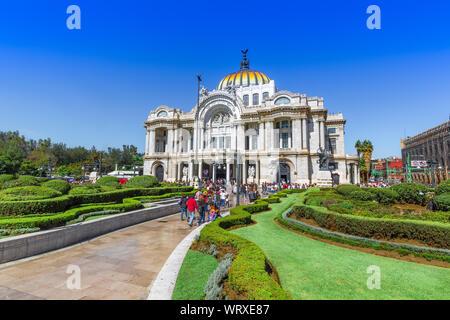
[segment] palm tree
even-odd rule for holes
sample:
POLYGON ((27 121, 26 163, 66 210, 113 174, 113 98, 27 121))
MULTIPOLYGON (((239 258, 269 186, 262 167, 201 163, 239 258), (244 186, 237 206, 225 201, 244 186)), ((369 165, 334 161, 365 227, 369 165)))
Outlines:
POLYGON ((355 144, 355 147, 357 151, 358 157, 359 159, 360 155, 362 146, 362 144, 360 140, 357 140, 355 144))
POLYGON ((374 149, 373 145, 370 140, 364 140, 362 144, 362 146, 361 150, 363 154, 363 158, 366 166, 366 170, 365 175, 366 173, 366 184, 369 180, 371 165, 371 161, 372 153, 374 149))

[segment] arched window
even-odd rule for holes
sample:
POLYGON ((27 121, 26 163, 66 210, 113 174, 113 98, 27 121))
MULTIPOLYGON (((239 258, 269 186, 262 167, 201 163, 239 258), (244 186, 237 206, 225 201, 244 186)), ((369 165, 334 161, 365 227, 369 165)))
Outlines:
POLYGON ((249 95, 244 95, 243 98, 244 105, 247 106, 249 105, 249 95))
POLYGON ((282 97, 278 98, 275 102, 275 106, 276 105, 290 104, 290 99, 286 97, 282 97))
POLYGON ((263 97, 262 95, 263 100, 264 100, 268 98, 269 98, 269 92, 263 92, 263 97))
POLYGON ((252 102, 254 102, 251 104, 255 105, 259 105, 259 95, 260 94, 257 93, 253 94, 253 100, 252 102))
POLYGON ((167 117, 168 115, 169 114, 165 111, 160 111, 157 115, 158 119, 160 117, 167 117))

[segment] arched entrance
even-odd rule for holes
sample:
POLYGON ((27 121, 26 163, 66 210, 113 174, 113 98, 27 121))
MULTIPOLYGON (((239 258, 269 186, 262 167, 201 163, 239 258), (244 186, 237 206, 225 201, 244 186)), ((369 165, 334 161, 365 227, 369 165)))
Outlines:
POLYGON ((160 180, 160 182, 164 180, 164 169, 162 165, 157 165, 157 167, 155 169, 155 175, 158 180, 159 182, 160 180))
POLYGON ((291 181, 291 172, 290 167, 286 162, 280 161, 280 163, 278 167, 277 180, 277 182, 281 182, 290 183, 291 181))

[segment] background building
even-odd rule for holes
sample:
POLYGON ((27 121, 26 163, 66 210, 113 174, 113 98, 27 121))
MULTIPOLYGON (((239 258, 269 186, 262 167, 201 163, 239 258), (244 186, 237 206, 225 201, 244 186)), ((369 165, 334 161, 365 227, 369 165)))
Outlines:
POLYGON ((403 163, 402 158, 394 157, 390 157, 385 159, 372 160, 371 176, 377 181, 382 181, 388 183, 396 183, 404 181, 404 174, 403 163))
POLYGON ((450 120, 435 127, 425 131, 415 136, 401 140, 403 167, 406 168, 406 175, 408 180, 416 182, 432 183, 432 175, 436 184, 449 178, 450 148, 450 120), (433 164, 431 168, 430 163, 433 164))
POLYGON ((355 155, 345 155, 344 150, 344 126, 346 121, 341 113, 331 114, 324 107, 323 98, 315 97, 308 97, 304 94, 281 91, 276 88, 275 82, 262 72, 250 70, 250 64, 246 57, 246 51, 243 51, 243 58, 239 71, 231 73, 222 79, 215 90, 202 89, 198 105, 188 112, 166 106, 161 106, 151 112, 145 123, 146 133, 146 150, 144 160, 144 174, 153 174, 161 180, 193 182, 197 179, 225 179, 227 183, 236 178, 238 169, 240 178, 244 183, 256 183, 282 181, 297 183, 317 183, 321 185, 330 185, 334 183, 359 183, 359 158, 355 155))

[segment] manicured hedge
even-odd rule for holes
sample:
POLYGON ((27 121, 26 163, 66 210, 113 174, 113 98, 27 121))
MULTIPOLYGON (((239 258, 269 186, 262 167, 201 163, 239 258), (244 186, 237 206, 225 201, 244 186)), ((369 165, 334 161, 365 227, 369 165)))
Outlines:
POLYGON ((449 193, 450 191, 450 179, 447 179, 439 184, 434 190, 436 195, 439 195, 445 193, 449 193))
POLYGON ((376 195, 370 192, 362 190, 354 190, 356 191, 352 191, 348 196, 349 199, 363 201, 372 201, 376 199, 376 195))
POLYGON ((450 192, 446 192, 448 193, 443 193, 439 195, 434 197, 433 201, 435 205, 437 210, 446 211, 450 211, 450 192))
MULTIPOLYGON (((269 209, 269 203, 265 201, 269 198, 257 200, 257 203, 246 206, 239 206, 230 210, 230 215, 216 220, 202 229, 200 239, 209 243, 213 243, 218 246, 224 246, 231 245, 238 250, 237 256, 233 261, 229 273, 229 285, 236 291, 251 300, 283 300, 292 299, 289 293, 280 287, 278 283, 270 277, 266 270, 267 259, 264 253, 256 244, 236 235, 230 233, 224 229, 237 225, 251 224, 251 213, 262 211, 269 209)), ((281 191, 270 199, 273 199, 286 196, 289 193, 306 191, 304 190, 294 191, 291 189, 281 191)))
POLYGON ((120 183, 118 178, 113 176, 104 176, 100 178, 95 182, 95 185, 102 186, 107 186, 116 188, 120 188, 121 187, 121 183, 120 183))
POLYGON ((26 186, 39 186, 40 184, 36 177, 30 176, 19 176, 18 179, 10 180, 4 183, 2 187, 3 189, 10 188, 26 186))
POLYGON ((373 218, 337 213, 322 207, 310 207, 303 205, 294 205, 293 212, 296 216, 310 218, 314 219, 320 226, 331 230, 358 236, 372 238, 394 239, 399 238, 417 240, 435 247, 450 249, 450 225, 443 224, 437 222, 387 219, 373 218))
POLYGON ((67 194, 70 189, 71 189, 70 185, 67 181, 63 180, 52 180, 45 182, 41 185, 44 187, 50 188, 58 191, 62 193, 63 194, 67 194))
POLYGON ((73 187, 68 193, 70 195, 75 195, 92 194, 99 193, 100 191, 100 189, 94 188, 90 188, 83 186, 75 186, 77 187, 73 187))
POLYGON ((337 192, 342 195, 347 196, 352 192, 354 191, 361 190, 358 186, 349 184, 345 184, 338 186, 336 189, 337 192))
POLYGON ((26 216, 18 218, 0 219, 0 229, 36 228, 47 229, 54 227, 60 226, 74 219, 83 214, 103 210, 118 210, 121 212, 129 211, 138 209, 142 207, 142 205, 139 201, 131 199, 124 199, 122 204, 102 205, 94 205, 70 209, 65 212, 52 215, 48 215, 28 217, 26 216))
POLYGON ((144 175, 142 176, 136 176, 130 179, 125 185, 125 187, 136 188, 146 188, 155 187, 159 185, 159 182, 157 178, 153 176, 149 175, 144 175))
POLYGON ((399 201, 400 200, 400 196, 399 195, 396 191, 389 188, 369 188, 369 190, 368 191, 374 194, 375 194, 377 202, 388 205, 393 204, 399 201))
POLYGON ((24 187, 18 187, 5 189, 0 191, 0 201, 10 201, 33 200, 38 200, 52 198, 57 197, 62 195, 62 193, 56 190, 50 188, 35 186, 26 186, 24 187))
POLYGON ((0 201, 0 215, 20 215, 46 213, 59 212, 66 210, 75 205, 92 203, 119 202, 126 198, 130 198, 140 196, 153 196, 162 195, 167 193, 184 192, 188 192, 193 190, 193 187, 184 187, 155 188, 141 189, 124 189, 108 192, 89 194, 77 194, 66 195, 50 199, 27 201, 0 201))
POLYGON ((422 205, 426 205, 427 201, 428 201, 427 194, 430 190, 427 186, 417 183, 400 183, 390 187, 390 189, 396 191, 399 195, 400 201, 407 203, 422 205))
POLYGON ((10 174, 3 174, 1 175, 0 176, 0 189, 2 188, 3 184, 7 182, 8 181, 14 180, 15 179, 14 175, 10 174))

